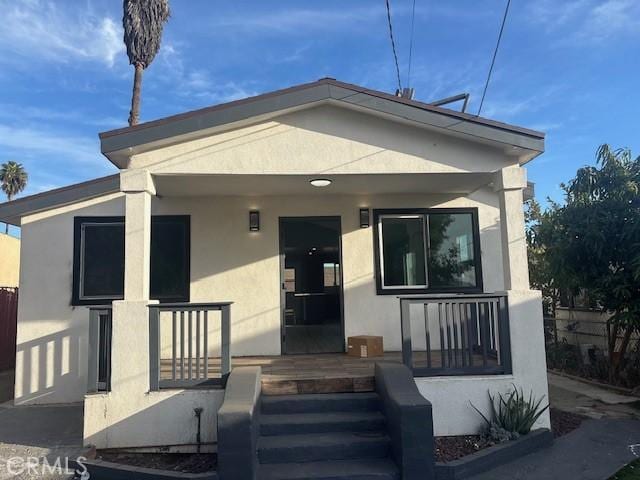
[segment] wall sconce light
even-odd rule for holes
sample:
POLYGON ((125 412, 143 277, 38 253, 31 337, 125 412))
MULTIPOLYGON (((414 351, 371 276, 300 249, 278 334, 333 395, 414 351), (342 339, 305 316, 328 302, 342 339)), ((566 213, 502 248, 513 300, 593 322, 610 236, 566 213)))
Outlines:
POLYGON ((368 228, 370 225, 370 210, 367 208, 361 208, 359 212, 360 223, 360 227, 363 228, 368 228))
POLYGON ((249 230, 253 232, 256 232, 260 230, 260 215, 259 211, 255 210, 249 212, 249 230))

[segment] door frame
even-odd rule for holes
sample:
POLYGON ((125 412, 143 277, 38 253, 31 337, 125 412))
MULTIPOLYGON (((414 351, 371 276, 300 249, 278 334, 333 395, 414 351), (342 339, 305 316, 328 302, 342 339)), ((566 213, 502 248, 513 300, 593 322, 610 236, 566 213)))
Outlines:
POLYGON ((280 302, 280 339, 281 355, 296 355, 286 353, 286 335, 285 322, 286 292, 284 288, 285 257, 284 246, 284 236, 283 222, 289 220, 302 220, 306 219, 333 220, 337 223, 338 240, 339 277, 339 300, 340 322, 340 333, 342 337, 342 348, 341 353, 346 353, 346 348, 344 310, 344 295, 342 241, 342 217, 339 215, 330 216, 314 215, 303 215, 299 216, 282 216, 278 217, 279 257, 280 271, 279 280, 280 302))

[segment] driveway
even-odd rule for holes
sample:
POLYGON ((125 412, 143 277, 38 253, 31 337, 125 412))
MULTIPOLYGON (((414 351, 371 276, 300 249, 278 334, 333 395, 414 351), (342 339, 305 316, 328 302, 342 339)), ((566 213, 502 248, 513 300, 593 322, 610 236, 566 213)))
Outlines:
POLYGON ((625 465, 640 456, 640 411, 633 407, 640 399, 617 394, 605 389, 549 373, 550 404, 555 408, 591 417, 577 429, 566 435, 555 440, 552 446, 521 458, 515 461, 479 475, 469 478, 472 480, 605 480, 625 465))
POLYGON ((43 468, 43 465, 54 465, 59 457, 63 467, 66 458, 76 459, 84 450, 82 446, 83 412, 82 405, 44 406, 25 406, 15 407, 8 404, 0 405, 0 480, 17 479, 37 479, 56 480, 69 479, 69 475, 43 468), (31 463, 31 469, 26 468, 31 463), (36 460, 39 464, 36 468, 36 460))

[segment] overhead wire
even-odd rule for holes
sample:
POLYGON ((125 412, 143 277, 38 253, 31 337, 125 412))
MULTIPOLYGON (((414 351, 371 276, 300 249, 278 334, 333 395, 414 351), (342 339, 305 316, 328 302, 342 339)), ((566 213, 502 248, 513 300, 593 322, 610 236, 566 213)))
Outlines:
POLYGON ((411 77, 412 59, 413 43, 414 35, 415 13, 416 0, 413 0, 412 12, 411 23, 411 28, 409 48, 408 63, 407 83, 407 87, 410 88, 411 86, 411 77))
POLYGON ((385 0, 386 5, 389 33, 393 54, 395 65, 397 79, 398 89, 399 92, 402 92, 399 64, 393 32, 393 28, 392 24, 390 3, 389 0, 385 0))
POLYGON ((481 116, 480 115, 483 105, 490 81, 495 63, 500 44, 507 18, 510 4, 512 0, 507 0, 505 9, 498 37, 494 51, 490 67, 487 77, 478 111, 477 116, 481 116))

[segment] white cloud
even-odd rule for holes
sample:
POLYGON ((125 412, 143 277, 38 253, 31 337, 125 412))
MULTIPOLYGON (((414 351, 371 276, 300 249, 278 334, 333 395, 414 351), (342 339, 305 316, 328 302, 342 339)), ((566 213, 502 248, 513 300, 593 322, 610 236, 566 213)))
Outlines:
POLYGON ((162 68, 161 81, 168 83, 176 94, 180 96, 200 99, 210 104, 223 103, 256 95, 256 91, 236 82, 230 81, 221 82, 213 78, 211 73, 203 69, 190 69, 185 66, 181 49, 179 44, 165 43, 159 53, 159 61, 155 68, 162 68))
POLYGON ((19 117, 22 121, 29 120, 38 121, 39 124, 45 123, 49 123, 57 125, 61 122, 66 122, 78 125, 86 125, 109 129, 126 126, 127 117, 118 118, 110 116, 94 116, 88 112, 77 110, 55 110, 46 108, 30 106, 27 105, 23 106, 15 104, 3 103, 0 106, 0 119, 13 120, 19 117))
MULTIPOLYGON (((255 12, 249 15, 245 12, 241 15, 227 15, 218 17, 212 24, 217 28, 227 28, 237 30, 241 30, 246 33, 262 33, 268 31, 283 33, 307 35, 311 32, 326 31, 350 31, 368 29, 373 21, 386 21, 386 11, 383 3, 367 2, 368 7, 351 7, 341 5, 340 8, 329 9, 318 1, 319 8, 289 8, 282 10, 265 12, 255 12)), ((411 13, 409 5, 399 4, 392 4, 391 14, 394 19, 411 13)), ((417 8, 416 14, 420 14, 417 8)))
POLYGON ((40 167, 51 166, 50 162, 54 159, 61 160, 86 167, 93 166, 102 171, 107 163, 100 155, 97 135, 94 140, 88 137, 73 135, 65 135, 64 133, 26 126, 20 127, 0 123, 0 144, 4 156, 11 156, 17 161, 21 161, 24 156, 41 163, 40 167))
POLYGON ((80 61, 88 61, 99 62, 110 67, 114 65, 116 58, 125 50, 122 38, 122 26, 111 17, 106 15, 101 16, 92 14, 87 7, 83 8, 79 2, 68 3, 62 8, 63 4, 44 0, 14 0, 0 2, 3 13, 3 25, 0 31, 0 59, 6 63, 14 62, 19 58, 30 62, 45 61, 65 64, 80 61))
POLYGON ((582 45, 586 43, 601 43, 607 40, 624 35, 640 35, 640 3, 636 0, 569 0, 565 1, 549 0, 542 0, 537 2, 530 2, 528 13, 535 22, 544 26, 548 32, 556 32, 562 35, 561 43, 573 45, 582 45))

